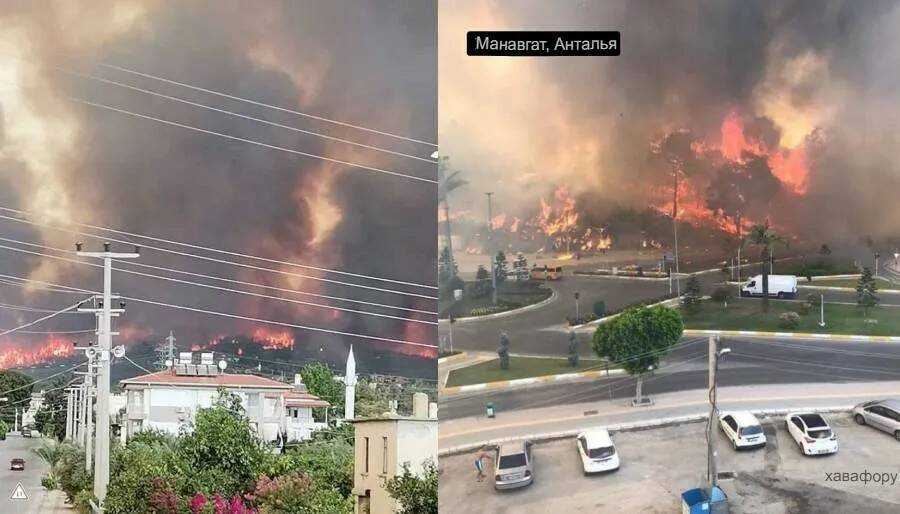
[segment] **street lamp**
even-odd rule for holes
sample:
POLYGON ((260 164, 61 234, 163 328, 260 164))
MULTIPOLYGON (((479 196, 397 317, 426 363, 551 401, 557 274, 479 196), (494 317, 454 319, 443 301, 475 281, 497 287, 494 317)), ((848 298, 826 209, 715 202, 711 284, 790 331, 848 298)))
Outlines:
POLYGON ((820 320, 819 324, 820 328, 825 326, 824 315, 824 295, 820 293, 820 320))
POLYGON ((878 278, 878 274, 879 270, 878 262, 880 257, 880 253, 875 251, 874 255, 875 269, 875 275, 874 273, 875 278, 878 278))

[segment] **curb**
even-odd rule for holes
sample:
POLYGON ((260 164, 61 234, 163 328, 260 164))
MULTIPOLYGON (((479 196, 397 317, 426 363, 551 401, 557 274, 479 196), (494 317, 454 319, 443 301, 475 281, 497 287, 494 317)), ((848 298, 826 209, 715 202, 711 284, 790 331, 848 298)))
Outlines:
MULTIPOLYGON (((606 316, 594 320, 580 325, 576 325, 565 327, 569 330, 573 330, 575 331, 604 323, 618 316, 625 311, 621 311, 614 314, 606 316)), ((676 297, 649 304, 644 306, 649 308, 673 302, 679 302, 681 297, 676 297)), ((702 299, 708 299, 705 295, 702 299)))
POLYGON ((550 383, 589 378, 598 378, 610 376, 624 375, 624 371, 620 369, 612 369, 607 372, 606 370, 550 375, 484 383, 450 387, 445 388, 440 391, 442 395, 448 395, 480 391, 489 391, 514 388, 531 385, 550 383))
POLYGON ((878 336, 824 333, 781 332, 753 331, 716 330, 708 329, 685 329, 683 334, 696 335, 755 336, 762 337, 789 337, 811 339, 824 339, 855 340, 885 342, 900 342, 900 336, 878 336))
POLYGON ((447 357, 439 358, 438 360, 438 364, 446 364, 451 363, 464 358, 468 357, 467 352, 461 352, 447 357))
MULTIPOLYGON (((849 287, 827 286, 805 285, 798 285, 798 289, 805 289, 826 290, 846 292, 856 292, 855 288, 849 287)), ((878 289, 877 293, 896 294, 900 294, 900 290, 894 289, 878 289)))
MULTIPOLYGON (((552 293, 550 297, 537 303, 510 310, 500 312, 481 316, 471 316, 456 318, 454 318, 454 323, 461 323, 492 319, 513 315, 539 308, 554 301, 558 298, 558 293, 555 289, 551 289, 552 293)), ((448 319, 440 319, 439 322, 447 323, 448 319)))
MULTIPOLYGON (((438 453, 439 457, 468 453, 486 446, 497 446, 504 443, 523 440, 528 440, 534 442, 546 442, 573 437, 585 430, 584 428, 570 430, 535 434, 488 440, 444 449, 439 449, 438 453)), ((704 413, 664 418, 658 418, 636 422, 604 425, 609 432, 619 432, 658 428, 705 420, 709 417, 709 413, 704 413)), ((851 412, 854 406, 841 405, 828 407, 807 407, 748 410, 753 414, 761 417, 780 415, 799 411, 820 413, 851 412)))

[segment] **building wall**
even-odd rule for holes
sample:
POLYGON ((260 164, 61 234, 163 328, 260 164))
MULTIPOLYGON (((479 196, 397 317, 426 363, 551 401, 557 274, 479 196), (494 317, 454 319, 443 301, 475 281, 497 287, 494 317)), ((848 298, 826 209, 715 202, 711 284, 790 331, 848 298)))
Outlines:
MULTIPOLYGON (((167 387, 127 387, 128 394, 127 409, 127 436, 130 437, 139 430, 151 428, 177 434, 183 424, 193 421, 198 409, 210 407, 219 393, 213 388, 167 387)), ((259 436, 265 440, 272 441, 277 439, 284 418, 280 410, 283 400, 284 391, 243 390, 229 390, 239 397, 251 424, 255 427, 259 436)))
POLYGON ((397 504, 385 488, 387 481, 402 472, 402 464, 409 463, 411 472, 419 474, 426 459, 434 461, 437 451, 437 432, 438 424, 436 420, 410 419, 395 419, 373 420, 355 423, 354 466, 354 493, 356 497, 355 514, 365 514, 364 504, 368 501, 370 514, 393 514, 397 504), (366 438, 368 438, 368 455, 366 451, 366 438), (368 498, 365 491, 369 491, 368 498))

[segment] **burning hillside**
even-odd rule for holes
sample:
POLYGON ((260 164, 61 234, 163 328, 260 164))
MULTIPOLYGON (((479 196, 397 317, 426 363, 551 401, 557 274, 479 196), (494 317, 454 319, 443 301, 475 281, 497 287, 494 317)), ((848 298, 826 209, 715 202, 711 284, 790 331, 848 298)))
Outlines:
POLYGON ((61 359, 72 357, 76 354, 73 341, 57 337, 52 337, 45 340, 22 344, 7 342, 0 343, 0 369, 29 367, 61 359))
MULTIPOLYGON (((471 184, 451 194, 451 209, 474 212, 476 219, 484 220, 484 191, 495 191, 494 209, 510 218, 532 219, 563 185, 575 200, 574 217, 554 218, 564 223, 575 218, 576 232, 604 228, 615 248, 633 247, 648 239, 670 246, 672 212, 684 225, 726 236, 767 220, 784 234, 812 241, 855 242, 861 233, 884 239, 900 231, 900 205, 892 196, 900 187, 900 159, 894 150, 900 143, 900 104, 896 84, 900 35, 893 29, 900 21, 900 5, 895 2, 854 2, 847 0, 767 2, 711 1, 617 3, 564 1, 552 3, 525 0, 511 10, 504 2, 462 0, 440 12, 441 149, 471 184), (489 26, 496 30, 514 30, 538 25, 550 17, 566 28, 589 30, 599 23, 628 34, 628 46, 618 58, 491 60, 466 58, 464 42, 452 35, 489 26), (635 216, 643 217, 650 232, 623 234, 619 227, 633 224, 635 216), (655 231, 654 213, 669 220, 669 235, 655 231), (822 224, 821 215, 828 212, 830 222, 822 224)), ((460 220, 460 236, 466 238, 465 222, 460 220)))

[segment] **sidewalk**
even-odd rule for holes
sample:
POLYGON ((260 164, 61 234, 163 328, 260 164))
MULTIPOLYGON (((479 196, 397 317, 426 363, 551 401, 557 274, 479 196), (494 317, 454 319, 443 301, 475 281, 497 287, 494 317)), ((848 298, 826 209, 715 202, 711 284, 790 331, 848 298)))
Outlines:
POLYGON ((497 354, 489 352, 479 352, 467 351, 444 358, 438 360, 438 385, 440 390, 443 391, 451 371, 471 366, 497 358, 497 354))
MULTIPOLYGON (((648 424, 671 418, 706 416, 709 410, 707 391, 702 389, 653 396, 655 404, 649 407, 632 408, 628 399, 584 403, 498 413, 493 419, 482 416, 440 421, 439 446, 441 454, 465 451, 505 439, 526 438, 530 439, 567 437, 587 428, 635 423, 648 424)), ((739 409, 746 410, 764 410, 826 408, 848 408, 865 400, 900 396, 900 381, 866 383, 765 385, 719 388, 719 411, 739 409)))

